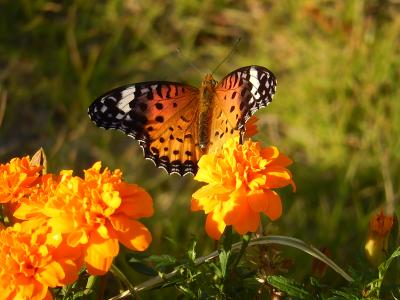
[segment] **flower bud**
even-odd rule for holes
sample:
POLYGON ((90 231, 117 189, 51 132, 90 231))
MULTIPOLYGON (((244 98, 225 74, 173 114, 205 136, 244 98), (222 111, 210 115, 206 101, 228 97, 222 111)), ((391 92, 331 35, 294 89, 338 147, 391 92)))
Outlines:
POLYGON ((395 218, 394 216, 385 215, 383 211, 379 213, 374 215, 371 219, 369 225, 369 231, 366 242, 364 247, 366 256, 368 260, 372 266, 377 267, 385 260, 389 252, 389 242, 395 218))

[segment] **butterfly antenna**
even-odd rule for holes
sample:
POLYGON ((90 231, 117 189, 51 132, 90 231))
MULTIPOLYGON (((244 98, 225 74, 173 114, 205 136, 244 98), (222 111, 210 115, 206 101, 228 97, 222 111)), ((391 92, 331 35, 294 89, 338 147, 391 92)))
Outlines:
POLYGON ((183 60, 183 61, 189 65, 195 70, 202 76, 204 75, 204 72, 203 72, 194 64, 185 56, 183 54, 180 49, 181 48, 176 48, 176 52, 183 60))
POLYGON ((212 72, 211 74, 213 75, 219 68, 232 54, 236 49, 241 40, 240 36, 236 41, 235 43, 228 54, 225 57, 216 67, 212 72))

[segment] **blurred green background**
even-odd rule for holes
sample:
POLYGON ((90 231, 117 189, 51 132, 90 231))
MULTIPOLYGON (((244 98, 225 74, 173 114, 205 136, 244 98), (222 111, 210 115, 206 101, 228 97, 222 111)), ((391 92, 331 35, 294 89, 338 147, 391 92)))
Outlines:
MULTIPOLYGON (((201 240, 200 251, 204 254, 214 246, 204 233, 204 214, 190 212, 191 193, 199 186, 189 177, 170 176, 144 159, 136 142, 117 131, 104 131, 91 124, 86 109, 97 96, 119 85, 148 80, 182 81, 197 86, 204 75, 214 69, 228 54, 239 37, 243 39, 229 59, 217 70, 216 79, 239 67, 252 64, 262 65, 272 70, 278 79, 277 92, 271 106, 258 112, 260 131, 256 138, 266 145, 273 144, 295 161, 291 167, 297 186, 296 194, 288 188, 281 191, 285 210, 280 220, 266 226, 266 232, 297 237, 317 247, 329 247, 334 261, 345 268, 359 264, 356 258, 361 256, 371 213, 386 206, 397 208, 400 174, 400 2, 395 0, 344 1, 250 1, 175 0, 131 1, 108 0, 100 1, 0 1, 0 108, 0 160, 4 163, 13 157, 31 154, 42 145, 48 156, 50 172, 57 172, 62 169, 83 170, 99 159, 110 168, 121 168, 128 180, 144 186, 154 197, 155 216, 145 221, 155 237, 149 253, 182 254, 193 233, 201 240), (198 66, 204 74, 200 74, 188 65, 188 61, 198 66), (175 54, 178 47, 187 59, 175 54)), ((294 265, 289 272, 290 276, 301 278, 310 272, 311 258, 296 251, 292 256, 294 265)), ((331 285, 341 280, 331 270, 328 276, 331 285)))

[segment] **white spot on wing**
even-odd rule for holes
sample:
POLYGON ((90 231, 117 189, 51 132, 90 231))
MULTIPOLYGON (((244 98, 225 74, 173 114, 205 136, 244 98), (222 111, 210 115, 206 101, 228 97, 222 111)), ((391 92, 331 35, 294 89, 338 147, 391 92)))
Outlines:
POLYGON ((257 91, 258 91, 260 83, 258 79, 258 74, 257 70, 253 67, 251 67, 250 70, 250 76, 249 80, 252 85, 251 94, 255 97, 253 98, 259 99, 260 97, 260 96, 257 91))
POLYGON ((129 105, 129 103, 133 100, 135 96, 134 93, 136 90, 135 86, 133 86, 126 89, 121 92, 121 99, 117 104, 117 106, 118 108, 126 113, 130 111, 131 109, 129 105))

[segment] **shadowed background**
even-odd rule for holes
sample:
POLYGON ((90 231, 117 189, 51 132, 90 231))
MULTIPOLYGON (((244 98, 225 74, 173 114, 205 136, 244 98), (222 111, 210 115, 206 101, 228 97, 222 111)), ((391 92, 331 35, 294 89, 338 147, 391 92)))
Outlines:
MULTIPOLYGON (((400 178, 400 52, 400 1, 210 1, 180 0, 174 1, 69 1, 0 1, 0 161, 4 163, 13 157, 30 154, 43 145, 48 157, 50 173, 64 169, 75 169, 77 174, 99 159, 112 169, 121 167, 127 180, 143 185, 152 195, 155 202, 155 216, 145 221, 154 235, 149 253, 182 254, 193 233, 201 240, 199 252, 204 254, 214 246, 204 233, 204 214, 190 212, 190 196, 198 186, 190 177, 169 176, 144 159, 137 143, 120 132, 101 130, 91 123, 87 115, 87 108, 96 97, 117 86, 129 83, 151 80, 182 81, 198 87, 205 73, 214 69, 230 51, 239 36, 243 39, 234 52, 215 74, 217 80, 236 68, 252 64, 262 65, 272 70, 278 79, 277 92, 271 105, 258 112, 260 133, 255 137, 265 145, 275 145, 296 162, 291 167, 298 190, 295 194, 288 188, 281 191, 285 211, 280 220, 266 226, 266 232, 297 237, 317 247, 329 247, 334 261, 345 268, 359 264, 352 257, 361 256, 369 218, 373 212, 388 205, 396 208, 400 178), (201 74, 188 65, 188 61, 200 67, 201 74), (175 53, 179 47, 187 61, 175 53)), ((292 256, 294 264, 288 275, 300 279, 310 272, 311 258, 295 251, 292 256)), ((328 276, 330 284, 340 280, 332 271, 328 276)))

